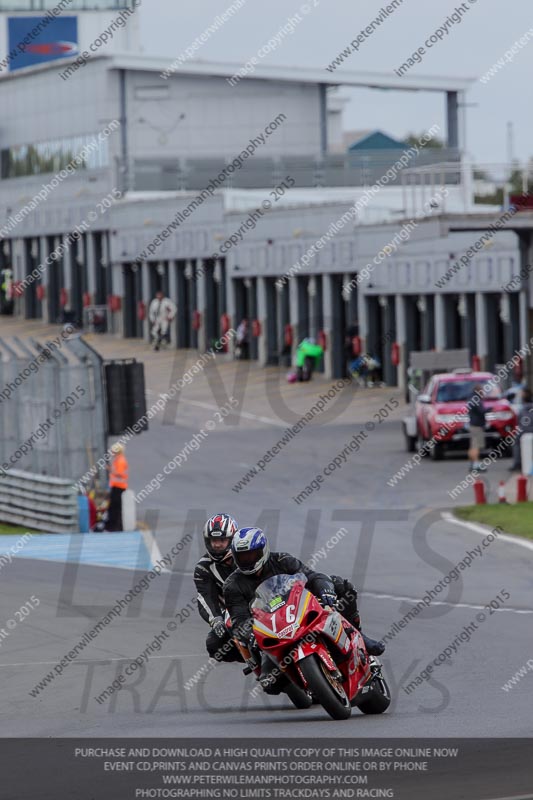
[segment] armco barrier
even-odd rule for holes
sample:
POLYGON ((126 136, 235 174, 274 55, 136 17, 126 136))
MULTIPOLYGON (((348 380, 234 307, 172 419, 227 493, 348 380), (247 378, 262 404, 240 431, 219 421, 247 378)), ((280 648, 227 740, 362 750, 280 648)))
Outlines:
POLYGON ((79 530, 77 492, 71 480, 49 476, 43 476, 16 470, 9 470, 4 476, 0 476, 0 521, 11 523, 38 530, 62 532, 75 532, 79 530))

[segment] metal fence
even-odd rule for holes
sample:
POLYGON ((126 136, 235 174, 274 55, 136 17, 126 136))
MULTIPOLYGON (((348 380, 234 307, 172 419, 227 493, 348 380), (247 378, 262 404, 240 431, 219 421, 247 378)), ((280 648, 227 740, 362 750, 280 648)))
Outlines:
POLYGON ((107 426, 102 359, 80 336, 65 329, 54 340, 41 343, 32 338, 23 341, 16 336, 9 340, 0 338, 0 430, 0 485, 14 469, 77 481, 98 459, 105 451, 107 426))
POLYGON ((10 470, 0 481, 0 520, 33 529, 59 533, 79 531, 77 493, 70 480, 41 476, 17 470, 10 470))
MULTIPOLYGON (((333 187, 358 187, 374 185, 403 154, 402 149, 375 151, 360 151, 342 154, 329 154, 321 158, 309 156, 288 156, 275 159, 256 157, 245 162, 241 168, 227 174, 222 184, 224 188, 237 188, 246 189, 276 187, 288 174, 293 178, 295 188, 333 187)), ((131 160, 127 165, 118 164, 118 173, 125 184, 124 188, 140 191, 171 190, 183 190, 200 191, 219 175, 231 161, 223 158, 188 159, 152 157, 144 159, 131 160)), ((411 167, 423 167, 446 163, 454 168, 446 172, 447 183, 458 184, 461 175, 460 152, 452 148, 423 148, 418 155, 413 156, 409 163, 411 167)), ((401 169, 397 176, 389 180, 388 186, 401 184, 401 169)))

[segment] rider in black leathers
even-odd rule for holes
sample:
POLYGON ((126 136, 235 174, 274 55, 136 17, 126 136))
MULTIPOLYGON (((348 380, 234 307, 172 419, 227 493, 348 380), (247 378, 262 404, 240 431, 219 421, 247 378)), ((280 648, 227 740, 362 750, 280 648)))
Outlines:
POLYGON ((197 598, 199 615, 209 624, 211 629, 206 640, 206 646, 209 656, 219 661, 233 662, 243 660, 232 639, 231 635, 224 622, 223 616, 225 609, 222 592, 223 583, 235 569, 231 546, 231 540, 238 527, 234 519, 229 514, 216 514, 207 521, 204 527, 203 534, 206 551, 196 565, 194 572, 194 581, 198 593, 197 598))

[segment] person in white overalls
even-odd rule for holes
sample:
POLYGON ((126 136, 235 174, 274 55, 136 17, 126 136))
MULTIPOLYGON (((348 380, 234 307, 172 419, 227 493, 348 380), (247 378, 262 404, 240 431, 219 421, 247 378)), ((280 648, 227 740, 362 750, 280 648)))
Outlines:
POLYGON ((154 350, 159 351, 162 340, 169 341, 169 326, 171 321, 175 318, 177 311, 175 303, 164 295, 163 291, 158 291, 149 308, 149 320, 152 326, 151 333, 154 350))

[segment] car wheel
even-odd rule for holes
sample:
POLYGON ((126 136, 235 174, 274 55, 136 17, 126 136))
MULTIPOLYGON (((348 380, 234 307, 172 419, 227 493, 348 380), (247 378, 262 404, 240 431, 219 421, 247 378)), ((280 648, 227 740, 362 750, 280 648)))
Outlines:
POLYGON ((444 455, 444 447, 442 443, 435 443, 431 450, 431 457, 433 461, 439 461, 443 459, 444 455))
POLYGON ((507 444, 502 447, 503 437, 498 444, 499 452, 501 458, 508 458, 513 456, 513 444, 507 444))
POLYGON ((411 453, 415 451, 417 447, 418 437, 417 435, 411 437, 407 432, 407 428, 405 423, 403 423, 403 431, 405 439, 406 447, 406 451, 411 453))
POLYGON ((428 450, 426 446, 428 439, 427 441, 419 431, 417 438, 416 447, 422 457, 426 457, 429 455, 428 450))
POLYGON ((416 435, 415 437, 405 434, 406 444, 406 448, 407 452, 412 453, 416 451, 417 447, 417 440, 418 442, 416 435))

